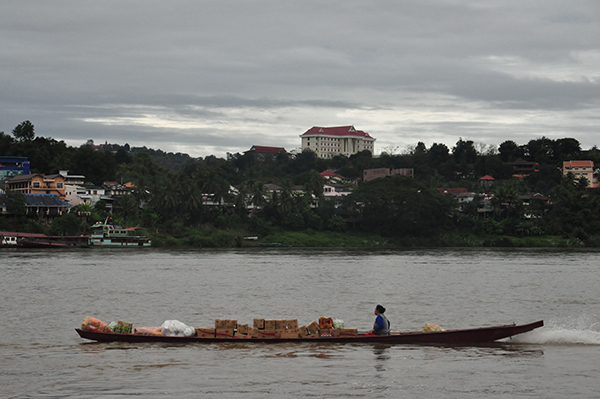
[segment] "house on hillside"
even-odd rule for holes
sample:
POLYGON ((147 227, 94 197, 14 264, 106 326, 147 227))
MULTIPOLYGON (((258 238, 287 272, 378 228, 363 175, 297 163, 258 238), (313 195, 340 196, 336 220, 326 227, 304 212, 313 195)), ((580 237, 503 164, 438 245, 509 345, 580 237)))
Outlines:
POLYGON ((279 154, 283 154, 289 157, 289 153, 282 147, 259 146, 253 145, 249 150, 244 152, 244 154, 253 154, 257 159, 264 160, 268 158, 275 158, 279 154))
POLYGON ((346 200, 346 197, 352 193, 351 189, 347 185, 343 184, 333 183, 326 183, 323 187, 323 197, 327 200, 334 201, 334 208, 338 208, 344 204, 346 200))
POLYGON ((564 176, 572 172, 576 179, 583 178, 587 179, 589 188, 597 188, 600 186, 598 184, 597 171, 594 171, 594 165, 593 161, 589 160, 574 160, 570 161, 563 161, 561 170, 564 176))
POLYGON ((12 191, 19 192, 23 194, 47 194, 56 195, 61 200, 65 200, 65 178, 60 174, 45 175, 38 173, 33 174, 19 175, 13 177, 6 181, 5 186, 6 191, 12 191))
MULTIPOLYGON (((67 202, 60 199, 57 195, 51 194, 30 194, 24 193, 24 201, 28 216, 49 217, 53 217, 61 215, 69 210, 72 205, 67 202)), ((2 214, 8 214, 8 203, 9 199, 7 194, 0 194, 0 209, 2 214)))
POLYGON ((352 126, 328 127, 319 127, 315 126, 310 129, 301 135, 301 146, 302 150, 308 149, 316 153, 319 158, 332 158, 337 155, 342 155, 349 156, 365 150, 370 151, 372 155, 374 152, 374 145, 375 139, 367 133, 363 131, 357 130, 352 126))
POLYGON ((524 177, 534 172, 539 172, 539 163, 531 161, 526 161, 522 159, 518 159, 513 162, 507 162, 506 165, 511 166, 514 172, 513 177, 524 177))
POLYGON ((413 178, 414 176, 414 168, 400 168, 396 169, 390 168, 377 168, 375 169, 365 169, 363 172, 363 181, 369 181, 378 178, 399 175, 405 176, 413 178))
POLYGON ((488 186, 492 185, 495 181, 495 180, 492 176, 488 175, 486 175, 478 179, 480 185, 487 186, 488 186))
POLYGON ((5 182, 15 176, 20 175, 26 175, 30 174, 30 163, 27 157, 0 156, 0 189, 4 189, 5 182))

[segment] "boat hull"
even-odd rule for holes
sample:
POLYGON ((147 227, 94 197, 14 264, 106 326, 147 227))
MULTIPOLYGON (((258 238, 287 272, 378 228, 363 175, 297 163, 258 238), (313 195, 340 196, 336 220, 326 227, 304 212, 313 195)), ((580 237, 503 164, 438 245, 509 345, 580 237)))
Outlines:
POLYGON ((509 325, 471 329, 427 333, 419 332, 398 333, 386 336, 366 335, 335 337, 303 338, 214 338, 158 336, 130 334, 102 333, 87 330, 75 329, 82 338, 102 342, 129 342, 134 343, 153 342, 176 343, 215 343, 224 342, 291 343, 310 342, 327 343, 371 343, 394 344, 438 344, 461 345, 490 343, 502 339, 527 332, 543 326, 543 320, 523 325, 509 325))
POLYGON ((147 247, 151 246, 151 240, 146 238, 134 239, 136 238, 101 238, 91 237, 90 242, 91 246, 99 246, 122 247, 147 247))

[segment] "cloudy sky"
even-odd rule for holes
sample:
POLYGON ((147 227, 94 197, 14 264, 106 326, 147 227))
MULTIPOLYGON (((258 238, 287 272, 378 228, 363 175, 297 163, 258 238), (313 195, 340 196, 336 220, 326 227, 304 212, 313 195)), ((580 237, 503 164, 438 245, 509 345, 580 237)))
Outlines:
POLYGON ((428 145, 443 142, 451 148, 461 137, 489 147, 510 139, 521 145, 535 138, 577 138, 585 150, 600 143, 600 1, 528 0, 424 0, 316 1, 254 0, 250 1, 156 0, 2 0, 0 7, 0 131, 9 132, 24 119, 34 123, 37 135, 62 140, 75 147, 89 140, 139 146, 199 156, 225 157, 227 152, 242 152, 254 145, 282 146, 289 150, 300 147, 300 135, 313 126, 353 125, 377 138, 375 151, 402 152, 421 141, 428 145))

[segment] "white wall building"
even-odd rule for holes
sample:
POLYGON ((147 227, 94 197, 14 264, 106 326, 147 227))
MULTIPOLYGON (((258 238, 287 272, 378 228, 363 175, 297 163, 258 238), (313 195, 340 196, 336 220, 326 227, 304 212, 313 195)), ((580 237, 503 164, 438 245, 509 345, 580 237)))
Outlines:
POLYGON ((340 127, 313 127, 300 136, 302 141, 301 144, 302 150, 307 149, 314 151, 319 158, 331 158, 337 155, 342 155, 349 156, 368 149, 373 155, 374 151, 374 145, 375 139, 365 132, 357 130, 352 126, 342 126, 340 127))

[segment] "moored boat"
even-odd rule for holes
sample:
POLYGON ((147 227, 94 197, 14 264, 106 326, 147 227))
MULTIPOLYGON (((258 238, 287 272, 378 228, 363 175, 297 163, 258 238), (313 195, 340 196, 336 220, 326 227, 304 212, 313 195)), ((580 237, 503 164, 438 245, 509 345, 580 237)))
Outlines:
POLYGON ((11 248, 64 248, 85 247, 89 247, 89 236, 49 236, 44 234, 36 233, 4 232, 0 232, 0 247, 11 248))
POLYGON ((128 342, 132 343, 151 342, 178 343, 208 343, 231 342, 283 343, 316 342, 345 344, 350 343, 413 344, 437 344, 458 345, 481 344, 489 343, 531 331, 544 325, 543 320, 520 325, 507 325, 469 329, 426 332, 397 332, 385 335, 360 334, 353 336, 326 336, 306 338, 234 338, 228 338, 214 337, 206 338, 195 336, 188 337, 180 336, 146 335, 131 333, 123 334, 108 332, 100 332, 88 330, 76 329, 81 338, 102 342, 128 342))
POLYGON ((89 236, 46 236, 42 237, 22 238, 19 242, 19 247, 30 248, 85 248, 89 247, 89 236))
POLYGON ((90 246, 97 246, 124 247, 142 247, 151 246, 151 241, 148 237, 141 235, 143 229, 138 227, 126 228, 115 226, 107 220, 103 223, 99 222, 95 224, 91 227, 90 246))

